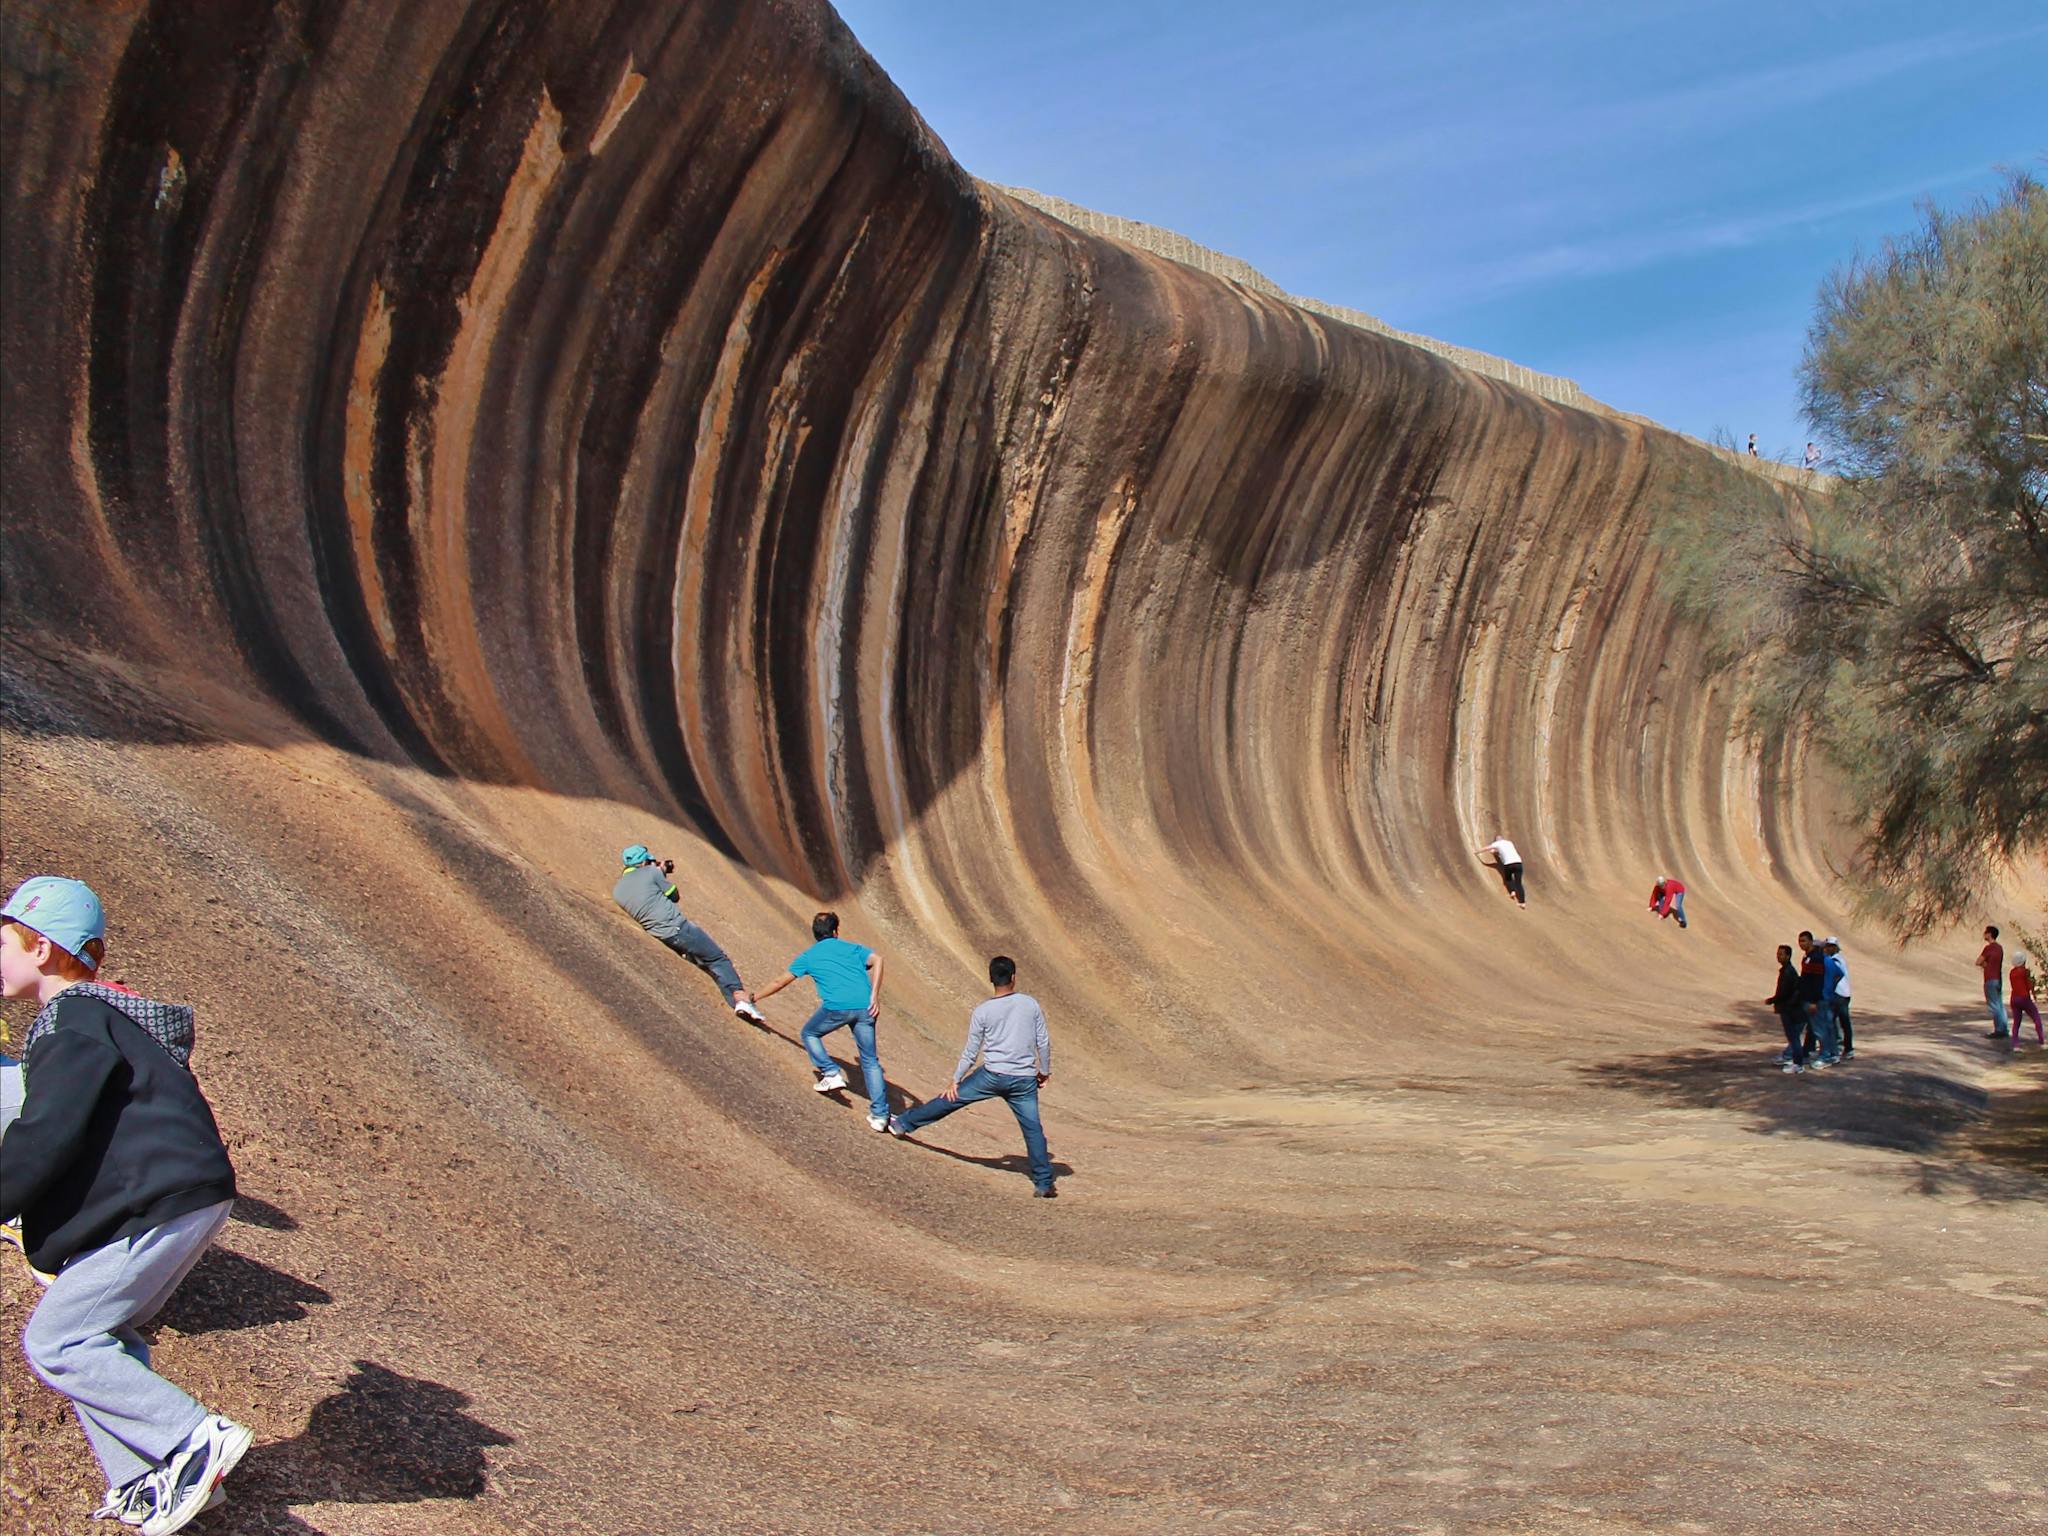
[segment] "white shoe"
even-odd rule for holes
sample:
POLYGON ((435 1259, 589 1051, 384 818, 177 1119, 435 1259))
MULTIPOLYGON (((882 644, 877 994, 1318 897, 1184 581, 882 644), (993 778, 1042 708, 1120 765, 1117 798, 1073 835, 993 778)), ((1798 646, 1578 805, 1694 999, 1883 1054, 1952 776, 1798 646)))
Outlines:
POLYGON ((767 1021, 765 1015, 757 1008, 753 1002, 745 1000, 737 1000, 732 1003, 733 1010, 736 1014, 753 1022, 765 1024, 767 1021))
MULTIPOLYGON (((161 1473, 152 1473, 139 1478, 119 1489, 108 1489, 102 1504, 90 1517, 94 1520, 113 1519, 127 1527, 141 1527, 155 1514, 161 1492, 161 1473)), ((201 1512, 209 1511, 225 1504, 225 1488, 216 1484, 201 1512)))
POLYGON ((878 1132, 886 1132, 888 1128, 888 1116, 870 1114, 867 1118, 871 1130, 878 1132))
POLYGON ((814 1092, 827 1093, 847 1088, 848 1084, 843 1072, 835 1070, 820 1075, 814 1084, 814 1092))
POLYGON ((253 1442, 251 1430, 219 1415, 209 1415, 157 1476, 159 1492, 155 1512, 140 1526, 144 1536, 165 1536, 182 1529, 208 1507, 222 1480, 234 1469, 253 1442))

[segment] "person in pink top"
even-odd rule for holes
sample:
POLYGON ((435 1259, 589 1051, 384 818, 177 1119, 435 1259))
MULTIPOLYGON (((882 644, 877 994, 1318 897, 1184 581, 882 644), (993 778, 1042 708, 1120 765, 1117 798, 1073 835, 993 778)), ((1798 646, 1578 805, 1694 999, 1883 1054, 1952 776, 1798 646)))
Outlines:
POLYGON ((2022 1018, 2030 1017, 2036 1029, 2038 1043, 2048 1047, 2048 1029, 2044 1029, 2043 1019, 2033 994, 2033 981, 2026 953, 2015 952, 2012 966, 2008 974, 2011 1035, 2011 1050, 2019 1049, 2022 1018))
POLYGON ((1660 918, 1675 916, 1681 930, 1687 927, 1684 905, 1686 888, 1683 883, 1670 876, 1660 876, 1653 888, 1650 897, 1649 910, 1660 918))

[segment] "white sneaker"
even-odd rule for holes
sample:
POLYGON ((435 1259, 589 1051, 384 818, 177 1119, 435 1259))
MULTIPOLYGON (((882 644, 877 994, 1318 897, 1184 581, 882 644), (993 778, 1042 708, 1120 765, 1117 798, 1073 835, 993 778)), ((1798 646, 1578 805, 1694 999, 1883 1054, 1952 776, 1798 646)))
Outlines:
MULTIPOLYGON (((161 1492, 161 1473, 152 1473, 139 1478, 119 1489, 109 1488, 101 1506, 90 1516, 94 1520, 113 1519, 127 1527, 141 1527, 155 1514, 161 1492)), ((225 1488, 216 1485, 201 1512, 217 1508, 225 1503, 225 1488)))
POLYGON ((888 1130, 888 1116, 870 1114, 867 1118, 871 1130, 878 1132, 884 1132, 888 1130))
POLYGON ((140 1526, 144 1536, 165 1536, 182 1529, 208 1507, 222 1480, 234 1469, 253 1442, 251 1430, 219 1415, 209 1415, 158 1475, 158 1496, 155 1512, 140 1526))
POLYGON ((1786 1074, 1800 1074, 1803 1070, 1800 1064, 1788 1060, 1782 1063, 1781 1071, 1786 1074))
POLYGON ((757 1008, 753 1002, 745 1000, 737 1000, 732 1003, 733 1010, 736 1014, 753 1022, 765 1024, 767 1021, 765 1015, 757 1008))
POLYGON ((847 1088, 847 1080, 842 1072, 836 1070, 820 1075, 814 1084, 814 1091, 822 1094, 847 1088))

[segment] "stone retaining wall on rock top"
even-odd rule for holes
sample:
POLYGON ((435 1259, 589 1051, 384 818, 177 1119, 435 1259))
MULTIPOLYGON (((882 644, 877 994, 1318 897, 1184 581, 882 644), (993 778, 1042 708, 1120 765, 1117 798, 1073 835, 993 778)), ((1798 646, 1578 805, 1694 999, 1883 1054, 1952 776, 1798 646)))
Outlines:
MULTIPOLYGON (((1362 311, 1288 293, 1248 263, 1205 247, 1173 231, 1108 214, 1033 190, 985 182, 991 191, 1014 198, 1088 233, 1127 244, 1290 303, 1295 307, 1421 348, 1471 370, 1566 406, 1605 413, 1667 431, 1648 417, 1619 410, 1593 398, 1570 378, 1544 373, 1483 352, 1398 329, 1362 311)), ((1802 467, 1750 456, 1722 446, 1688 439, 1763 476, 1790 485, 1831 488, 1834 477, 1807 473, 1802 467)))

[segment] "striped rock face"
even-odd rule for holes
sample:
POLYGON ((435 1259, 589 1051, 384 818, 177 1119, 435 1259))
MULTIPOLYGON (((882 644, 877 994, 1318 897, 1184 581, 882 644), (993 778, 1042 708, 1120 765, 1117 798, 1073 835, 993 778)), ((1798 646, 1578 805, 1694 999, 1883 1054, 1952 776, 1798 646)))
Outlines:
POLYGON ((1681 440, 1597 410, 1566 410, 1422 352, 1059 223, 964 175, 826 9, 810 5, 543 7, 246 6, 26 7, 16 29, 9 174, 9 623, 77 615, 98 649, 169 662, 216 654, 327 739, 464 776, 659 804, 755 868, 825 896, 861 888, 889 852, 900 899, 935 919, 957 910, 988 852, 1021 853, 1056 901, 1121 905, 1108 844, 1360 896, 1404 890, 1505 826, 1533 857, 1581 872, 1684 833, 1726 855, 1776 837, 1771 794, 1700 687, 1694 650, 1658 598, 1646 534, 1678 480, 1734 473, 1681 440))

